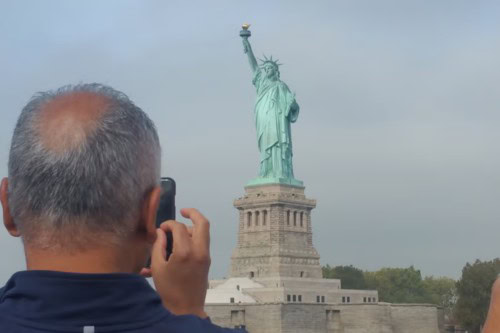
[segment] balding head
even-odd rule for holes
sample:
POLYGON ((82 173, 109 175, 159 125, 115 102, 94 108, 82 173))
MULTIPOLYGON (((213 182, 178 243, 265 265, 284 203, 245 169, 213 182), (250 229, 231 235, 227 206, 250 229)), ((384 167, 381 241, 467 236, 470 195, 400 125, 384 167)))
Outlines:
POLYGON ((77 91, 75 92, 69 92, 63 95, 57 96, 51 100, 46 102, 40 109, 38 128, 41 141, 46 148, 52 150, 60 152, 77 147, 84 141, 89 134, 93 132, 98 124, 98 121, 109 108, 111 101, 109 97, 98 94, 94 92, 77 91))
POLYGON ((154 125, 144 112, 136 106, 123 94, 109 87, 94 84, 64 87, 54 92, 40 93, 33 97, 21 113, 14 132, 9 159, 9 204, 14 221, 23 236, 24 241, 34 247, 45 247, 59 245, 66 247, 83 247, 94 240, 98 241, 98 235, 106 235, 107 241, 124 239, 135 229, 141 202, 147 192, 159 182, 160 150, 158 138, 154 125))

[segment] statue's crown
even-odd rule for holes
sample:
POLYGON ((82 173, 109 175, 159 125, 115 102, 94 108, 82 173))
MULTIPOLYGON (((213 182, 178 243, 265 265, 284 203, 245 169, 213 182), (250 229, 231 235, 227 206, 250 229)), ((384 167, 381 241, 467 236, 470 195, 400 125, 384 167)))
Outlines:
POLYGON ((283 64, 278 63, 279 59, 273 60, 272 55, 268 58, 267 59, 266 55, 263 55, 264 59, 259 59, 261 62, 261 66, 265 65, 266 63, 270 63, 274 65, 277 68, 283 64))

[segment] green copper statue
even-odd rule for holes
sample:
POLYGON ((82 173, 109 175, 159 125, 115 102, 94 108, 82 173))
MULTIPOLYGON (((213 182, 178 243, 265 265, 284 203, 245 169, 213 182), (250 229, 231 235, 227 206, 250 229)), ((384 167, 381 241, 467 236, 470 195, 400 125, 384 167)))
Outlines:
POLYGON ((260 153, 260 168, 259 177, 251 181, 246 185, 256 185, 272 183, 278 183, 302 186, 302 182, 294 178, 292 162, 292 149, 291 124, 297 120, 299 112, 299 106, 295 99, 295 94, 291 92, 287 85, 281 81, 278 61, 264 56, 259 67, 248 39, 252 33, 248 30, 249 24, 244 24, 240 34, 243 40, 244 51, 248 56, 249 61, 253 74, 253 83, 256 87, 257 95, 254 112, 256 125, 258 146, 260 153))

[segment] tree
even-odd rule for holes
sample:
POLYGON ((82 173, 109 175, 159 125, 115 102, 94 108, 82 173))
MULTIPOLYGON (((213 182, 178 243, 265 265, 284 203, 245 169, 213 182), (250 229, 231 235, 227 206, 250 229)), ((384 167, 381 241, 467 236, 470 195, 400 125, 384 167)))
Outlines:
POLYGON ((415 269, 412 265, 408 268, 383 268, 375 272, 365 272, 365 280, 369 289, 374 289, 378 290, 380 301, 394 303, 424 303, 427 301, 426 294, 420 271, 415 269))
POLYGON ((328 265, 322 267, 323 273, 323 278, 337 279, 341 279, 341 285, 343 289, 366 289, 366 284, 363 271, 351 265, 347 266, 341 266, 331 267, 328 265))
POLYGON ((341 279, 342 288, 347 289, 374 289, 379 291, 379 301, 395 303, 430 303, 443 307, 446 315, 450 319, 453 312, 453 308, 457 298, 456 293, 455 281, 453 279, 442 277, 437 278, 432 276, 422 279, 421 273, 412 266, 408 268, 383 268, 374 272, 365 272, 351 265, 347 266, 339 266, 333 267, 327 265, 322 267, 324 278, 332 278, 341 279))
POLYGON ((457 291, 458 299, 455 310, 455 316, 462 326, 473 333, 479 333, 482 325, 486 318, 490 300, 491 288, 500 271, 500 257, 490 261, 483 261, 477 260, 472 264, 467 263, 462 270, 462 277, 457 283, 457 291))
POLYGON ((446 317, 451 321, 453 314, 453 309, 457 300, 456 283, 453 279, 445 277, 436 278, 432 276, 424 278, 423 282, 423 286, 425 291, 426 302, 429 303, 438 305, 442 307, 446 317))

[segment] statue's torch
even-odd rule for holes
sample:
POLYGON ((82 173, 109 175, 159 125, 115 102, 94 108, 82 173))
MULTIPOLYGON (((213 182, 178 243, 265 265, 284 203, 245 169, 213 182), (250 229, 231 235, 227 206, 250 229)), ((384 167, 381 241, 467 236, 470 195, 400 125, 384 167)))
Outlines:
POLYGON ((242 37, 244 42, 244 52, 247 53, 248 51, 248 39, 251 35, 251 31, 249 30, 248 30, 250 26, 251 25, 246 23, 242 25, 242 29, 240 32, 240 37, 242 37))

